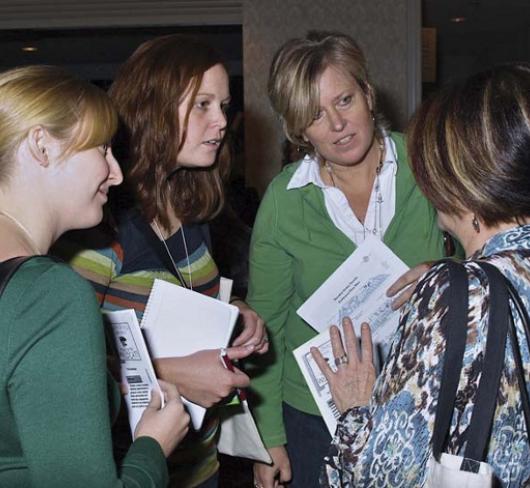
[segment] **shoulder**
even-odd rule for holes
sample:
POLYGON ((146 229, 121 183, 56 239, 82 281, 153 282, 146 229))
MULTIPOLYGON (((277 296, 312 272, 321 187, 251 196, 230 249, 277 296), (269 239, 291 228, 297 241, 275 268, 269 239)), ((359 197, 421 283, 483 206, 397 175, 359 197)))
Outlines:
POLYGON ((53 289, 68 290, 91 290, 86 281, 71 269, 66 263, 43 256, 39 256, 26 261, 17 271, 10 282, 8 286, 27 287, 32 287, 37 284, 43 286, 50 285, 53 289))

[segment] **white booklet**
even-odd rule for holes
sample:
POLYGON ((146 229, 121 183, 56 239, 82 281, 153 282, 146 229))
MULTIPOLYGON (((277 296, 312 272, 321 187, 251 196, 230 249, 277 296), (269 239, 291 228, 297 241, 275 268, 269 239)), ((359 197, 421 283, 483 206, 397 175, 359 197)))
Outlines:
MULTIPOLYGON (((200 350, 221 348, 227 346, 235 325, 239 312, 237 307, 185 288, 156 278, 153 285, 143 317, 141 326, 148 344, 152 358, 179 357, 191 354, 200 350)), ((194 429, 199 429, 202 424, 206 409, 184 398, 194 429)))
POLYGON ((317 347, 332 369, 336 370, 330 342, 329 325, 336 325, 342 330, 342 318, 350 317, 354 325, 357 336, 360 337, 360 326, 364 321, 370 324, 374 345, 374 362, 378 370, 382 359, 381 348, 385 349, 399 322, 399 312, 391 309, 391 299, 386 296, 386 291, 408 268, 383 242, 375 238, 369 237, 352 254, 314 293, 296 312, 320 334, 295 349, 293 353, 331 435, 335 433, 337 421, 340 414, 333 401, 327 381, 310 353, 310 347, 317 347))
POLYGON ((404 273, 409 269, 381 240, 369 236, 297 310, 298 315, 316 330, 322 332, 332 325, 341 325, 343 317, 350 317, 355 327, 355 331, 359 335, 361 322, 367 321, 370 325, 374 342, 384 344, 391 337, 397 326, 399 313, 391 309, 391 298, 386 296, 387 289, 404 273))
POLYGON ((136 426, 143 412, 149 403, 151 391, 158 391, 161 397, 162 407, 164 403, 164 397, 158 384, 149 354, 134 310, 127 309, 119 311, 103 311, 103 319, 110 328, 113 334, 115 348, 120 360, 121 383, 127 386, 127 391, 125 398, 131 431, 134 437, 136 426))

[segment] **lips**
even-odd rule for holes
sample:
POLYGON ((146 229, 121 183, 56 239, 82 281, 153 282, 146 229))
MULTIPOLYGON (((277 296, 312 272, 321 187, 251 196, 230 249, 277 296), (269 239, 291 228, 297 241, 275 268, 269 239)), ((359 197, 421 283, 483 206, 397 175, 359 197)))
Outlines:
POLYGON ((343 146, 349 144, 353 139, 355 135, 356 134, 349 134, 333 142, 333 144, 339 146, 343 146))

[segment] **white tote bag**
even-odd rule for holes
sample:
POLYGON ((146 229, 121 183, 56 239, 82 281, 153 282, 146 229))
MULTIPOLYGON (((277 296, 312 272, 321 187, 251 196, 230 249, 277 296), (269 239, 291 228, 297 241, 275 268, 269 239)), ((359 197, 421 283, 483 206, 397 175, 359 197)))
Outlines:
POLYGON ((479 466, 478 472, 463 471, 460 469, 465 458, 442 452, 439 463, 433 456, 429 461, 428 465, 429 475, 425 488, 494 488, 494 474, 490 465, 483 462, 477 463, 479 466))

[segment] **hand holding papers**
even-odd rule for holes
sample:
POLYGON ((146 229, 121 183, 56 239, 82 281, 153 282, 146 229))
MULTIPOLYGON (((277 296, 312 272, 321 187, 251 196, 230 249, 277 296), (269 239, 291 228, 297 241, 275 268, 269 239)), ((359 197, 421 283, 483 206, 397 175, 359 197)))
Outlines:
MULTIPOLYGON (((148 343, 152 357, 156 358, 179 357, 189 355, 198 351, 226 347, 232 333, 238 314, 238 308, 215 299, 167 282, 156 279, 153 285, 142 323, 142 327, 148 343)), ((204 418, 205 408, 190 401, 183 399, 188 409, 195 429, 199 429, 204 418)))
POLYGON ((333 401, 327 381, 310 353, 310 347, 317 347, 330 364, 331 369, 335 368, 328 326, 335 324, 341 329, 343 317, 349 317, 352 321, 359 337, 361 322, 370 323, 374 343, 384 344, 388 342, 397 326, 400 313, 391 309, 391 299, 386 296, 387 288, 409 268, 382 242, 374 238, 367 238, 363 244, 333 273, 296 312, 314 328, 321 333, 295 350, 294 355, 327 426, 333 436, 336 428, 336 420, 340 414, 333 401))

